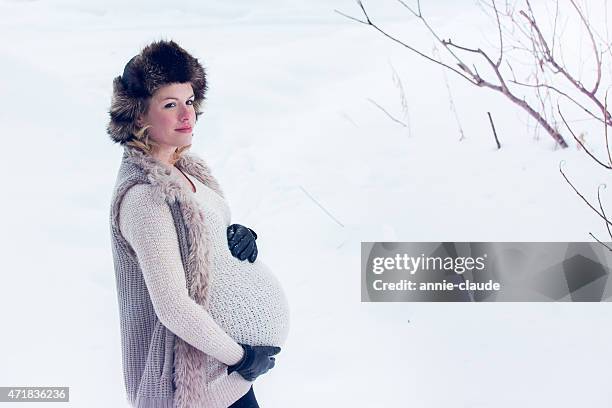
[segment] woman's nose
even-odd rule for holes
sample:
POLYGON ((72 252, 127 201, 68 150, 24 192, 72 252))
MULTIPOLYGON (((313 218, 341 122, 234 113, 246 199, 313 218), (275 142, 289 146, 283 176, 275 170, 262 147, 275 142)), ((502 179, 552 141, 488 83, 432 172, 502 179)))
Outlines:
POLYGON ((181 110, 179 116, 180 121, 187 121, 191 118, 192 114, 191 115, 191 110, 188 106, 184 106, 181 110))

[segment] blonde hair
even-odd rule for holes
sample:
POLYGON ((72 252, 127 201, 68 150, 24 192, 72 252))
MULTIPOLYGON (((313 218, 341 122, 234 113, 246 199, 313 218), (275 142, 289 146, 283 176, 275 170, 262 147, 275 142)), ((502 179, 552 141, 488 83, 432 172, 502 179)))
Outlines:
MULTIPOLYGON (((150 155, 153 151, 158 145, 157 143, 150 139, 147 131, 152 125, 146 125, 134 133, 133 134, 134 138, 131 140, 126 142, 127 145, 138 149, 144 153, 150 155)), ((189 145, 178 147, 174 152, 170 160, 170 164, 173 165, 180 159, 182 154, 191 147, 191 143, 189 145)))

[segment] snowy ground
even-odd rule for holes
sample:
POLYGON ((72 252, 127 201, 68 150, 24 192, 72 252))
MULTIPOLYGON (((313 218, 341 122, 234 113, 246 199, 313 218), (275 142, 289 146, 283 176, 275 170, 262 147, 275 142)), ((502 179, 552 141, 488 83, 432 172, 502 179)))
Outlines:
MULTIPOLYGON (((467 139, 460 142, 441 70, 414 57, 371 30, 333 13, 334 8, 358 16, 358 7, 350 0, 298 2, 224 2, 136 2, 56 0, 51 2, 4 0, 0 2, 1 117, 5 138, 3 226, 4 270, 0 298, 4 329, 1 337, 0 386, 71 386, 71 403, 56 406, 89 407, 126 407, 122 381, 118 316, 108 223, 108 207, 122 151, 105 134, 112 79, 142 46, 155 39, 172 38, 205 62, 211 84, 204 114, 196 129, 193 150, 207 159, 228 195, 235 222, 252 226, 259 234, 260 257, 276 271, 290 298, 292 329, 274 370, 259 379, 254 389, 262 407, 518 407, 610 407, 612 395, 606 376, 612 360, 612 311, 607 303, 593 304, 399 304, 360 303, 360 241, 589 241, 588 231, 605 238, 605 227, 578 198, 559 175, 559 162, 590 199, 609 177, 574 147, 558 151, 543 132, 537 141, 524 114, 509 106, 501 97, 448 77, 467 139), (399 96, 393 83, 390 62, 402 78, 409 103, 411 132, 389 120, 366 99, 371 98, 393 112, 400 113, 399 96), (495 151, 486 111, 494 116, 503 148, 495 151), (315 197, 343 226, 324 214, 303 191, 315 197)), ((473 2, 459 6, 441 0, 429 9, 436 22, 450 31, 478 36, 471 24, 473 2)), ((427 37, 391 3, 381 0, 370 6, 374 16, 416 43, 427 37)), ((599 129, 590 127, 587 139, 597 153, 604 154, 599 129)), ((610 191, 603 199, 612 202, 610 191)))

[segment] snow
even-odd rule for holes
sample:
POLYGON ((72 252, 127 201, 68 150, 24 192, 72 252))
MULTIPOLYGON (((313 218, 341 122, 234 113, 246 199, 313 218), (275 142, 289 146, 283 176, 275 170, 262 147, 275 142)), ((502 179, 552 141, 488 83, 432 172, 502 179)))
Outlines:
MULTIPOLYGON (((605 226, 561 178, 559 165, 589 199, 596 200, 597 186, 610 177, 570 141, 570 149, 558 150, 542 130, 535 139, 532 121, 498 94, 472 87, 459 77, 446 74, 467 139, 460 141, 441 69, 418 58, 366 26, 344 19, 334 9, 359 17, 358 5, 350 1, 226 2, 97 1, 55 0, 50 2, 0 0, 0 61, 3 71, 0 117, 5 129, 3 224, 4 271, 0 294, 3 324, 0 386, 70 386, 70 402, 55 405, 75 407, 126 407, 122 378, 118 313, 108 225, 109 202, 122 151, 105 135, 112 80, 143 45, 160 38, 172 38, 203 61, 211 81, 204 114, 196 126, 193 150, 207 159, 228 196, 234 221, 256 229, 261 258, 276 272, 290 299, 292 327, 274 370, 256 380, 255 391, 261 407, 500 407, 609 407, 612 397, 607 381, 612 313, 607 304, 531 303, 444 304, 360 302, 360 241, 590 241, 589 231, 605 240, 605 226), (400 74, 408 102, 411 131, 393 122, 366 99, 371 98, 400 118, 401 108, 390 65, 400 74), (503 149, 496 150, 486 112, 493 116, 503 149), (326 208, 335 220, 323 212, 308 195, 326 208)), ((426 4, 436 26, 470 40, 482 34, 474 2, 426 4)), ((431 49, 427 34, 394 2, 365 2, 374 19, 412 43, 431 49)), ((605 153, 601 128, 590 121, 572 122, 587 131, 587 143, 601 158, 605 153)), ((612 201, 609 189, 601 192, 605 204, 612 201)))

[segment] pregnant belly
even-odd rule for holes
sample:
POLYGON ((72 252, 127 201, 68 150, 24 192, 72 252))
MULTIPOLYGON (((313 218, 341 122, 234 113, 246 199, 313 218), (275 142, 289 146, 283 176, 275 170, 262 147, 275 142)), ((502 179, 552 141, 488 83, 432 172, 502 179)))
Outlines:
POLYGON ((282 346, 286 339, 289 327, 289 309, 286 297, 279 282, 264 263, 259 260, 252 263, 231 257, 213 257, 210 280, 208 311, 216 322, 237 342, 252 345, 269 345, 282 346))

